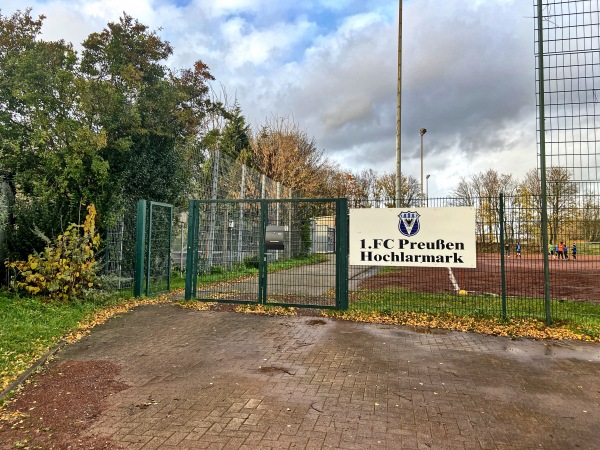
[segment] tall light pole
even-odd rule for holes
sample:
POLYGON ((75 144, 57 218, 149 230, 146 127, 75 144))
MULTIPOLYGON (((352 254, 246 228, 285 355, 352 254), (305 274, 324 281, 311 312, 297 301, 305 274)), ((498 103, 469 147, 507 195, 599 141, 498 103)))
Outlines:
POLYGON ((426 196, 427 200, 426 203, 426 207, 429 207, 429 196, 428 181, 431 175, 429 174, 427 174, 426 177, 426 196))
POLYGON ((402 0, 399 0, 399 20, 398 43, 398 66, 397 89, 396 133, 396 169, 395 192, 395 206, 400 208, 401 190, 401 109, 402 65, 402 0))
POLYGON ((423 138, 424 134, 428 131, 424 128, 420 128, 421 148, 421 164, 420 185, 421 206, 423 206, 424 202, 423 180, 424 164, 424 153, 423 138))

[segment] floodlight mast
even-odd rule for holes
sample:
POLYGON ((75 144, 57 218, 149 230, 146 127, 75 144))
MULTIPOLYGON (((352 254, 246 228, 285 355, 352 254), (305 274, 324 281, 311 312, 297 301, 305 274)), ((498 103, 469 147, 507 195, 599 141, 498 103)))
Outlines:
POLYGON ((424 151, 423 138, 424 134, 428 131, 424 128, 420 128, 421 151, 421 160, 420 187, 420 200, 421 198, 420 206, 424 206, 424 197, 423 185, 424 163, 424 151))
POLYGON ((395 191, 395 206, 400 208, 401 192, 401 99, 402 77, 402 0, 399 0, 399 20, 398 43, 398 66, 397 89, 397 100, 396 123, 396 168, 395 191))

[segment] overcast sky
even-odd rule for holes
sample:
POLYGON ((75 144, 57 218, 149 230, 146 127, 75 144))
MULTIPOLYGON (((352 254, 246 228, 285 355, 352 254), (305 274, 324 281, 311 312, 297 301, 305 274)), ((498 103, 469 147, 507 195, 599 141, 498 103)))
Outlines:
MULTIPOLYGON (((195 60, 206 62, 216 79, 215 88, 223 86, 230 98, 236 97, 249 123, 255 128, 274 116, 290 116, 344 169, 355 171, 371 168, 379 172, 395 172, 395 141, 398 27, 398 0, 311 0, 289 1, 261 0, 29 0, 0 0, 3 16, 31 5, 33 15, 45 14, 44 39, 64 39, 77 46, 92 32, 101 31, 109 21, 116 21, 125 12, 158 32, 174 46, 174 55, 168 63, 173 68, 190 68, 195 60)), ((420 128, 425 128, 425 173, 430 175, 430 196, 449 194, 461 178, 490 168, 519 177, 536 166, 534 25, 532 1, 521 0, 404 0, 403 17, 402 172, 420 178, 420 128)))

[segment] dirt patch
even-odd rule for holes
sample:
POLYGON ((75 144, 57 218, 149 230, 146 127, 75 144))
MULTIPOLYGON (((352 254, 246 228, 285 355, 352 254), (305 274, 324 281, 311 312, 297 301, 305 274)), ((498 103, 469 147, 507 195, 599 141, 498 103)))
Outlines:
POLYGON ((290 375, 294 375, 293 373, 286 369, 281 367, 273 366, 264 366, 259 368, 259 371, 263 373, 284 373, 290 375))
POLYGON ((312 319, 307 322, 307 324, 311 326, 322 325, 326 325, 327 322, 321 319, 312 319))
POLYGON ((121 449, 109 439, 85 433, 93 422, 108 406, 110 396, 129 387, 115 379, 121 369, 113 363, 102 361, 64 361, 32 377, 30 382, 5 408, 0 414, 0 449, 75 449, 98 450, 121 449))
MULTIPOLYGON (((359 290, 374 290, 402 288, 415 292, 432 293, 456 293, 458 288, 476 295, 490 295, 499 296, 503 293, 500 256, 486 255, 478 257, 476 269, 466 269, 454 268, 451 273, 445 268, 403 267, 367 278, 360 283, 359 290)), ((597 275, 600 268, 600 260, 589 258, 578 260, 550 260, 550 284, 552 299, 600 303, 600 279, 597 275)), ((544 285, 543 262, 541 257, 528 256, 521 258, 507 258, 505 265, 506 293, 510 297, 544 298, 544 285)))

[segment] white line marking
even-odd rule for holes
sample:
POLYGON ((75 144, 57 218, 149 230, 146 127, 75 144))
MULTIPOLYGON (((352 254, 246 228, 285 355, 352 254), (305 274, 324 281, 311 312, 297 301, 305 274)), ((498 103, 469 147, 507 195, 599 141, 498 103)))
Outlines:
POLYGON ((460 288, 455 278, 451 267, 448 267, 449 274, 450 280, 452 283, 454 288, 457 293, 460 291, 460 288))

